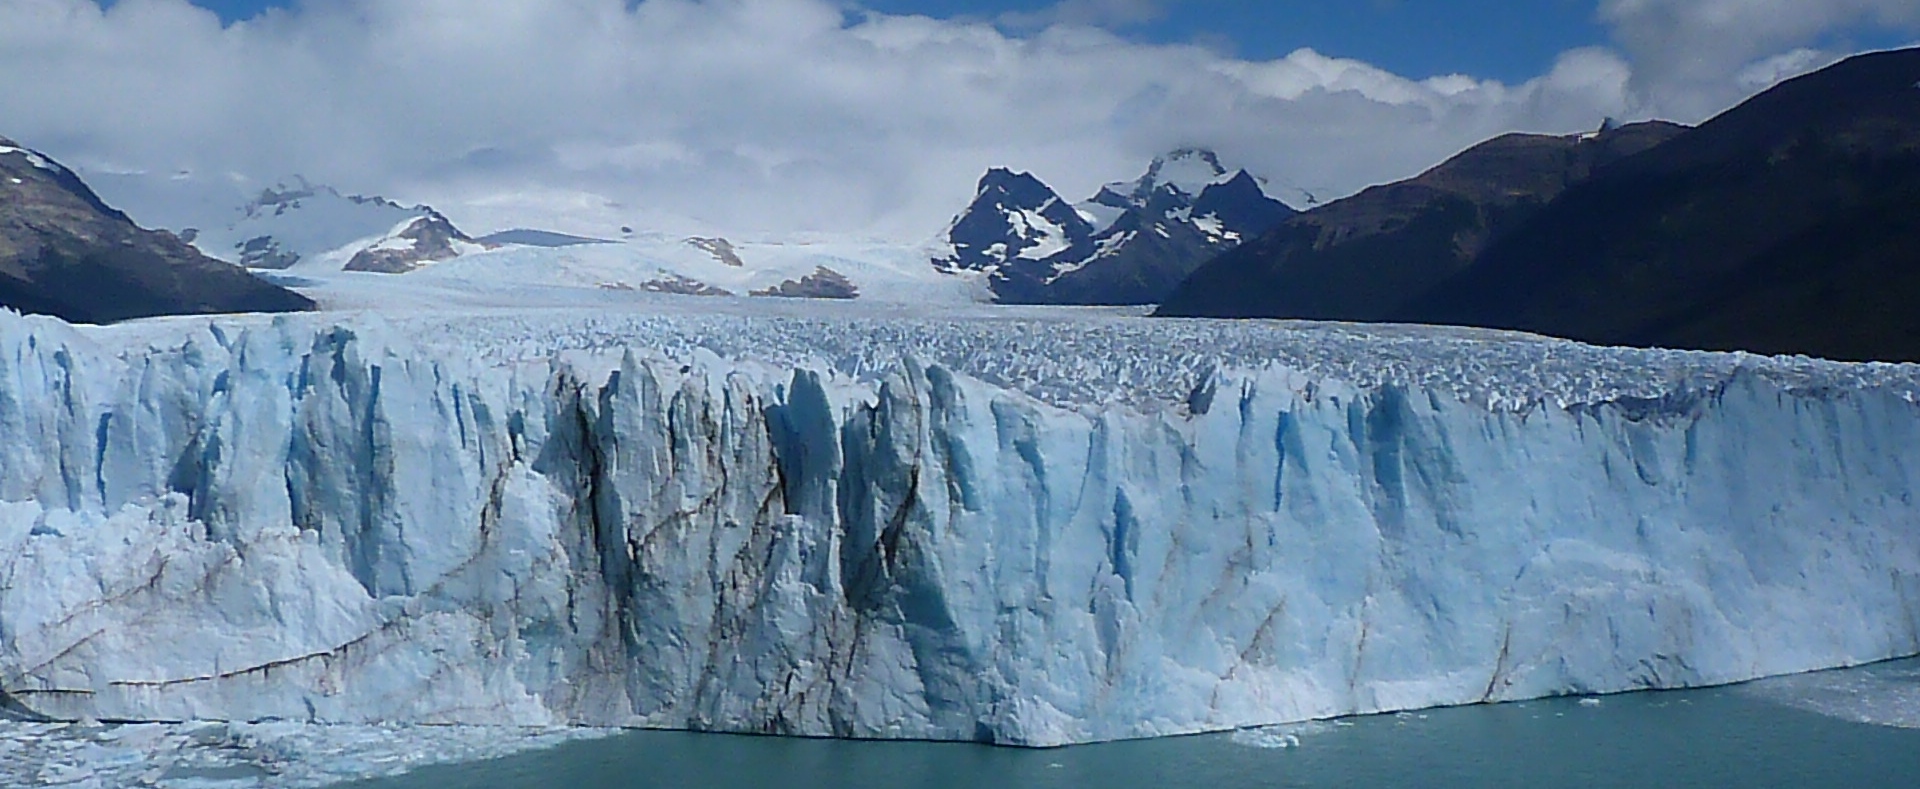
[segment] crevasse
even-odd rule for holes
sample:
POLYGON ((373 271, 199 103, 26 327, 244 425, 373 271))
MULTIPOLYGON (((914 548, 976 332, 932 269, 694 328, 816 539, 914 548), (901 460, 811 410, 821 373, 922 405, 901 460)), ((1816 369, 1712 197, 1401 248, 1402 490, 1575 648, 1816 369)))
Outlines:
POLYGON ((1791 387, 1746 372, 1653 398, 1505 410, 1412 385, 1355 386, 1281 369, 1221 371, 1180 407, 1064 410, 934 364, 904 363, 873 384, 703 355, 687 364, 635 350, 613 361, 560 356, 536 366, 439 357, 378 326, 281 320, 184 332, 185 341, 112 351, 64 323, 0 313, 0 707, 55 717, 601 725, 1047 745, 1173 734, 1449 704, 1721 683, 1920 653, 1920 409, 1891 387, 1791 387))

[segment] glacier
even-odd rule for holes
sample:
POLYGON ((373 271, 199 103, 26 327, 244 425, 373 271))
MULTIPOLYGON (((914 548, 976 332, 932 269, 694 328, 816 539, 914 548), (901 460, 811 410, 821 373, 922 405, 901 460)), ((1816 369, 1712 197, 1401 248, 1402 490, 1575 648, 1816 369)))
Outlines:
POLYGON ((903 307, 711 306, 679 313, 669 299, 655 312, 571 310, 169 319, 93 328, 0 312, 0 708, 17 717, 87 720, 618 726, 1043 746, 1221 730, 1442 705, 1717 684, 1920 654, 1919 367, 1593 347, 1501 333, 1387 327, 1151 320, 1096 310, 927 316, 903 307))

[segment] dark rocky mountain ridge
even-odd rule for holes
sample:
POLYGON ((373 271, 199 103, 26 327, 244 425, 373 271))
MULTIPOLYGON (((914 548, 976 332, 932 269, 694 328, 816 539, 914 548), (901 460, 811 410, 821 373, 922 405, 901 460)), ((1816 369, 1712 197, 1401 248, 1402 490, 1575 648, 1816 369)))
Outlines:
POLYGON ((1532 222, 1487 250, 1473 268, 1410 304, 1394 318, 1528 330, 1602 343, 1811 355, 1846 360, 1920 361, 1920 182, 1920 48, 1858 56, 1819 72, 1787 81, 1664 145, 1627 160, 1565 195, 1532 222))
POLYGON ((1434 252, 1473 221, 1402 213, 1409 224, 1383 233, 1381 244, 1310 243, 1301 228, 1382 201, 1368 193, 1319 209, 1204 267, 1160 310, 1163 315, 1300 318, 1464 325, 1521 330, 1603 344, 1800 354, 1846 360, 1920 361, 1920 199, 1920 48, 1862 55, 1782 83, 1697 127, 1609 162, 1596 162, 1588 174, 1522 217, 1489 222, 1478 247, 1450 256, 1434 252))
POLYGON ((1598 169, 1675 137, 1685 127, 1652 121, 1584 135, 1508 134, 1475 146, 1410 180, 1375 187, 1295 216, 1275 230, 1203 265, 1160 306, 1161 315, 1196 317, 1271 317, 1366 321, 1387 319, 1406 303, 1468 267, 1493 239, 1525 222, 1566 189, 1590 177, 1598 169))
POLYGON ((104 323, 157 315, 294 311, 314 308, 310 299, 257 278, 236 266, 207 257, 171 233, 141 229, 122 213, 106 205, 68 168, 4 138, 0 138, 0 305, 24 312, 54 315, 73 322, 104 323))

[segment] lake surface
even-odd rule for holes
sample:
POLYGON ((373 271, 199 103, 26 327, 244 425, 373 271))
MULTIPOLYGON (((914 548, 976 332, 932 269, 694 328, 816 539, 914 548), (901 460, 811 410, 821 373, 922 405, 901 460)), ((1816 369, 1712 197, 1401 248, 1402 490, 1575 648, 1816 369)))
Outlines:
POLYGON ((946 789, 962 787, 1153 787, 1167 789, 1232 789, 1250 787, 1920 787, 1920 661, 1903 661, 1857 669, 1773 680, 1728 688, 1547 701, 1429 711, 1225 734, 1034 751, 947 744, 818 741, 638 731, 493 761, 425 769, 402 777, 352 784, 353 789, 622 789, 648 787, 831 787, 835 789, 946 789))

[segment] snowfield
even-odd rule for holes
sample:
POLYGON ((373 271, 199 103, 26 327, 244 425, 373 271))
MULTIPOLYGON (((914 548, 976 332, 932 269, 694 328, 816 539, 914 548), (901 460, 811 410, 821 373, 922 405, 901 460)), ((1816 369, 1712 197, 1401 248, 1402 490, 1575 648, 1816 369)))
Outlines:
MULTIPOLYGON (((1712 684, 1920 654, 1919 367, 1599 348, 1506 333, 1397 327, 1147 320, 1122 311, 668 296, 594 287, 540 289, 460 268, 517 265, 513 256, 487 252, 393 279, 316 274, 309 291, 340 311, 308 315, 163 319, 95 329, 3 313, 0 320, 0 703, 57 718, 619 726, 1050 745, 1217 730, 1437 705, 1712 684)), ((590 248, 569 248, 586 280, 603 275, 590 248)))
MULTIPOLYGON (((404 274, 371 274, 339 271, 345 260, 325 256, 268 278, 298 289, 333 310, 367 309, 388 312, 474 308, 505 310, 597 306, 625 311, 650 310, 662 302, 648 291, 673 283, 700 285, 740 298, 827 269, 852 279, 862 301, 944 307, 967 305, 991 298, 979 276, 942 273, 932 268, 932 246, 842 239, 776 242, 729 242, 728 247, 744 265, 733 266, 699 243, 710 238, 640 237, 622 241, 555 248, 513 245, 471 253, 404 274)), ((763 296, 755 302, 780 300, 763 296)))

